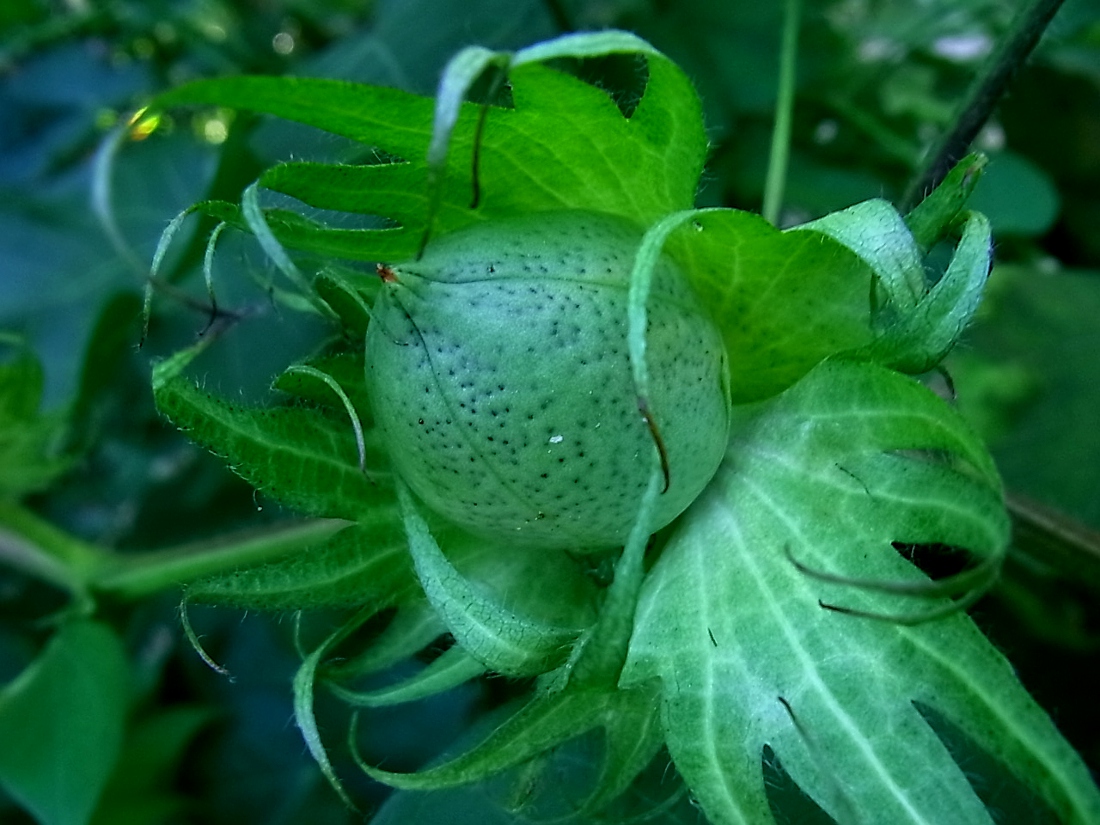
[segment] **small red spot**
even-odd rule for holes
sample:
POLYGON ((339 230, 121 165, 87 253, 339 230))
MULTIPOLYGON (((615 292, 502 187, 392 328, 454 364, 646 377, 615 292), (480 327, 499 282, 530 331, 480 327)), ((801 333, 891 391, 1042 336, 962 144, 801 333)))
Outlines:
POLYGON ((397 281, 397 277, 392 268, 387 265, 380 263, 376 264, 376 271, 384 283, 393 283, 397 281))

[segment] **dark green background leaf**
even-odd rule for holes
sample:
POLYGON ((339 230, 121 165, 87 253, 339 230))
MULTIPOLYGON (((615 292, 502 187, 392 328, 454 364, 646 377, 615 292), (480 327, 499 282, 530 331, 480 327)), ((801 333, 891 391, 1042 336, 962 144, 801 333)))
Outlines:
POLYGON ((79 620, 68 622, 47 646, 38 660, 0 691, 0 784, 44 825, 81 825, 87 823, 111 772, 120 749, 129 698, 129 668, 119 638, 103 624, 79 620))

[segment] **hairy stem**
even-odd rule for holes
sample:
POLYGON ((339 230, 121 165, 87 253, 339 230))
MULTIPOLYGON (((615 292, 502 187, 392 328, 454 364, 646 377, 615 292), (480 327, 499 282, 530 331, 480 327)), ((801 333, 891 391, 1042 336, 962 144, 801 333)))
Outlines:
POLYGON ((348 523, 337 519, 316 519, 286 524, 209 541, 117 558, 115 563, 90 582, 95 589, 123 599, 134 600, 207 576, 223 573, 272 560, 322 542, 348 523))
POLYGON ((762 215, 774 225, 778 220, 784 193, 790 149, 790 141, 795 89, 797 45, 802 0, 786 0, 784 8, 784 20, 779 71, 779 81, 775 117, 763 202, 762 215))
POLYGON ((951 169, 967 152, 971 144, 994 110, 1016 72, 1026 61, 1064 0, 1030 0, 1014 20, 1005 38, 987 60, 962 101, 955 117, 953 127, 943 135, 926 157, 923 167, 913 179, 904 196, 901 208, 903 212, 909 211, 928 193, 935 189, 951 169))

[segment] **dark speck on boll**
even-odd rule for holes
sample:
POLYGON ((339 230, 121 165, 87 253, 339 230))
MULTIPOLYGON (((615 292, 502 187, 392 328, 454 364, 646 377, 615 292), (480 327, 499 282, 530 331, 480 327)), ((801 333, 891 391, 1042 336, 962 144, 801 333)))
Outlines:
MULTIPOLYGON (((366 340, 366 378, 374 412, 397 471, 428 508, 473 532, 520 546, 600 550, 622 544, 637 517, 640 498, 654 465, 655 442, 639 414, 626 341, 628 280, 641 230, 620 218, 590 213, 557 212, 489 222, 434 239, 419 261, 392 266, 393 280, 382 285, 366 340), (396 317, 412 328, 401 341, 385 334, 396 317)), ((696 497, 715 472, 726 448, 729 418, 724 344, 675 264, 666 257, 658 264, 648 305, 647 362, 650 378, 650 408, 669 454, 670 487, 659 499, 656 527, 670 522, 696 497)))

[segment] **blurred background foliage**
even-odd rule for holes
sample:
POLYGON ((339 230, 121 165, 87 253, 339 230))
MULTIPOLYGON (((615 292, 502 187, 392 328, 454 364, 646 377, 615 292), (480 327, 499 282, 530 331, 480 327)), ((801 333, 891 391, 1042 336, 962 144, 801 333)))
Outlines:
MULTIPOLYGON (((194 220, 167 260, 149 338, 140 350, 140 293, 159 234, 179 210, 208 195, 235 198, 267 162, 288 158, 338 159, 349 147, 328 135, 212 110, 144 120, 140 107, 154 92, 196 77, 249 72, 339 77, 431 94, 443 63, 462 45, 516 48, 567 30, 612 26, 634 30, 683 65, 703 95, 712 151, 699 202, 759 210, 775 96, 781 3, 703 0, 7 0, 0 7, 0 317, 3 381, 42 383, 42 411, 0 409, 24 434, 0 443, 0 478, 17 477, 31 450, 49 470, 12 483, 31 508, 78 537, 124 550, 153 548, 269 521, 284 514, 159 419, 149 397, 149 360, 194 340, 207 324, 199 265, 208 225, 194 220), (110 130, 128 120, 138 125, 107 178, 97 174, 96 159, 110 130)), ((972 612, 1093 768, 1100 766, 1100 575, 1100 210, 1100 8, 1094 0, 1069 0, 976 143, 993 159, 972 203, 991 217, 997 236, 997 263, 980 321, 948 364, 961 408, 990 440, 1009 488, 1027 514, 1002 585, 972 612)), ((107 611, 125 639, 134 681, 123 753, 95 822, 345 822, 352 818, 322 781, 291 722, 289 683, 297 661, 289 621, 195 609, 194 619, 214 656, 237 675, 233 683, 208 671, 180 638, 175 594, 107 611)), ((802 27, 791 167, 782 223, 795 224, 870 197, 900 198, 927 147, 948 124, 969 82, 1022 3, 1006 0, 806 0, 802 27)), ((320 340, 321 330, 289 322, 243 274, 268 266, 248 243, 223 241, 217 267, 218 303, 245 319, 220 340, 206 383, 227 395, 261 393, 280 369, 320 340)), ((411 769, 457 738, 477 710, 500 704, 509 687, 490 682, 423 706, 371 715, 365 755, 393 769, 411 769)), ((7 683, 33 659, 65 594, 0 566, 0 683, 7 683)), ((449 822, 490 821, 481 792, 392 800, 377 822, 437 822, 445 804, 449 822)), ((381 804, 385 792, 363 780, 355 790, 369 804, 381 804)), ((0 798, 3 822, 32 821, 0 798)), ((667 821, 694 821, 691 806, 683 807, 667 821)))

